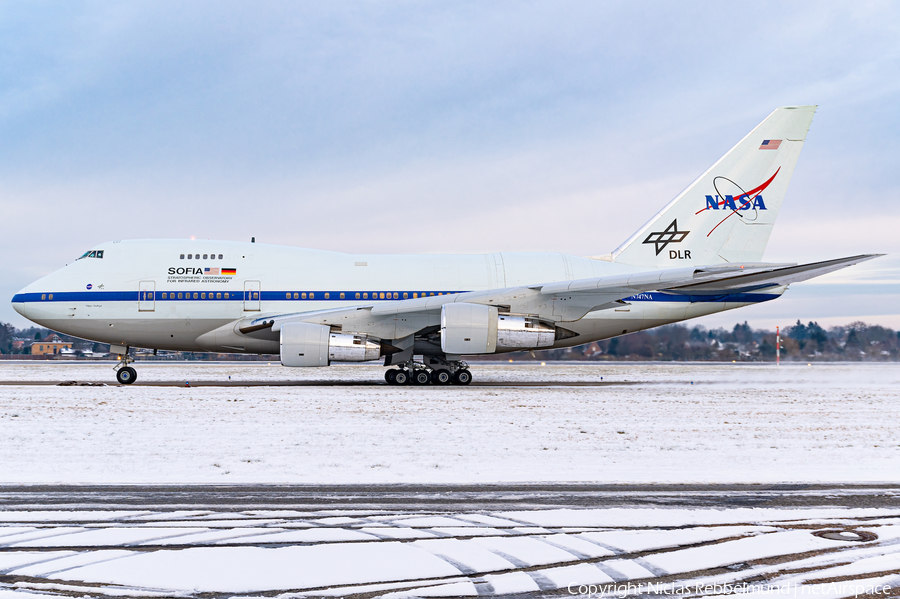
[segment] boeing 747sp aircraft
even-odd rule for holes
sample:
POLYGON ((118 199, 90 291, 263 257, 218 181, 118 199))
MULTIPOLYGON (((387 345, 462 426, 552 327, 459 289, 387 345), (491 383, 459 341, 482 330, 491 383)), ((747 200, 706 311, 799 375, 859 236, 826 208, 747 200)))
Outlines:
POLYGON ((468 384, 473 377, 463 357, 505 352, 573 346, 778 298, 790 285, 876 257, 870 254, 799 265, 763 263, 762 257, 811 122, 815 105, 778 108, 731 150, 609 255, 584 257, 548 252, 507 252, 479 255, 360 255, 251 243, 197 240, 123 240, 99 244, 72 263, 22 289, 12 300, 14 308, 28 319, 59 332, 104 343, 120 356, 116 379, 125 385, 137 379, 130 348, 241 353, 279 353, 284 367, 323 367, 335 362, 385 361, 387 381, 392 384, 468 384))

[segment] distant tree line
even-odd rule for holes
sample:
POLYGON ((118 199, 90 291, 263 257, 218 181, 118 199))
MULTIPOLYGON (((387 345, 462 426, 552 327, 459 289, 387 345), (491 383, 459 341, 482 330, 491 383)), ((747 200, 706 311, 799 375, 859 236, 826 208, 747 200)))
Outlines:
MULTIPOLYGON (((533 359, 528 352, 495 355, 488 358, 499 360, 566 360, 743 361, 775 361, 776 339, 775 331, 767 329, 753 329, 745 322, 736 325, 730 330, 722 328, 710 329, 700 326, 670 325, 565 349, 536 351, 533 359)), ((804 324, 800 320, 784 329, 781 336, 781 359, 787 361, 900 361, 900 333, 885 327, 858 322, 826 329, 815 322, 804 324)), ((29 346, 13 349, 13 339, 32 341, 44 338, 54 331, 36 327, 17 329, 8 323, 0 323, 0 354, 29 353, 29 346)), ((75 349, 108 352, 108 346, 87 341, 57 333, 62 340, 74 342, 75 349)), ((177 352, 182 359, 229 359, 229 355, 183 352, 177 352)), ((234 359, 253 359, 235 355, 234 359)))
MULTIPOLYGON (((708 329, 702 326, 669 325, 571 348, 535 352, 535 360, 614 360, 697 361, 774 361, 776 354, 776 332, 769 329, 753 329, 745 322, 736 325, 730 330, 724 328, 708 329)), ((896 361, 900 358, 900 333, 885 327, 858 322, 826 329, 815 322, 804 324, 799 320, 781 331, 781 360, 788 361, 896 361)), ((521 354, 506 357, 518 358, 521 354)))

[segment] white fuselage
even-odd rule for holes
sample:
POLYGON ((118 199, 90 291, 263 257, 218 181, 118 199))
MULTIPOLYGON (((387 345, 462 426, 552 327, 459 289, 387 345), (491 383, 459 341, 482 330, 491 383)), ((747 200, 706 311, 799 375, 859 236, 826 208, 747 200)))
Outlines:
MULTIPOLYGON (((161 349, 261 353, 278 353, 278 342, 249 343, 241 347, 216 341, 209 333, 241 319, 371 304, 390 300, 471 291, 506 288, 627 273, 649 269, 563 254, 529 252, 459 255, 403 255, 351 254, 253 243, 191 240, 130 240, 99 244, 94 251, 103 257, 84 257, 22 289, 13 299, 14 308, 30 320, 61 333, 115 345, 161 349)), ((554 347, 571 346, 772 299, 784 292, 781 288, 763 293, 697 298, 654 293, 638 294, 619 308, 600 310, 565 326, 579 336, 559 341, 554 347)))

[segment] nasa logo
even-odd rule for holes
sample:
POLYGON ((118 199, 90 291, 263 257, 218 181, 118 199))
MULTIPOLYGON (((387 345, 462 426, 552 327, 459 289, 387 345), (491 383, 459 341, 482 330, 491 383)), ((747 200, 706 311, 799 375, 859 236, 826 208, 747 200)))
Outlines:
POLYGON ((202 268, 196 267, 168 267, 168 275, 202 275, 203 273, 202 268))
POLYGON ((740 205, 736 205, 734 196, 730 195, 725 195, 723 200, 718 196, 706 195, 706 209, 719 210, 720 208, 734 211, 755 209, 760 210, 767 210, 762 195, 758 195, 751 199, 745 195, 737 197, 740 205))
POLYGON ((87 290, 91 290, 93 286, 91 285, 93 284, 87 284, 86 287, 87 290))

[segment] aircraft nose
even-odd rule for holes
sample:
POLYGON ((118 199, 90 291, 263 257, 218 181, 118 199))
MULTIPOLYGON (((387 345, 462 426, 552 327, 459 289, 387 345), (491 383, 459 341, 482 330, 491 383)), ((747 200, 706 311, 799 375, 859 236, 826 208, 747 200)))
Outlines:
POLYGON ((25 289, 18 291, 14 296, 12 300, 12 305, 15 310, 21 315, 27 318, 26 311, 26 304, 24 300, 24 293, 25 289))

